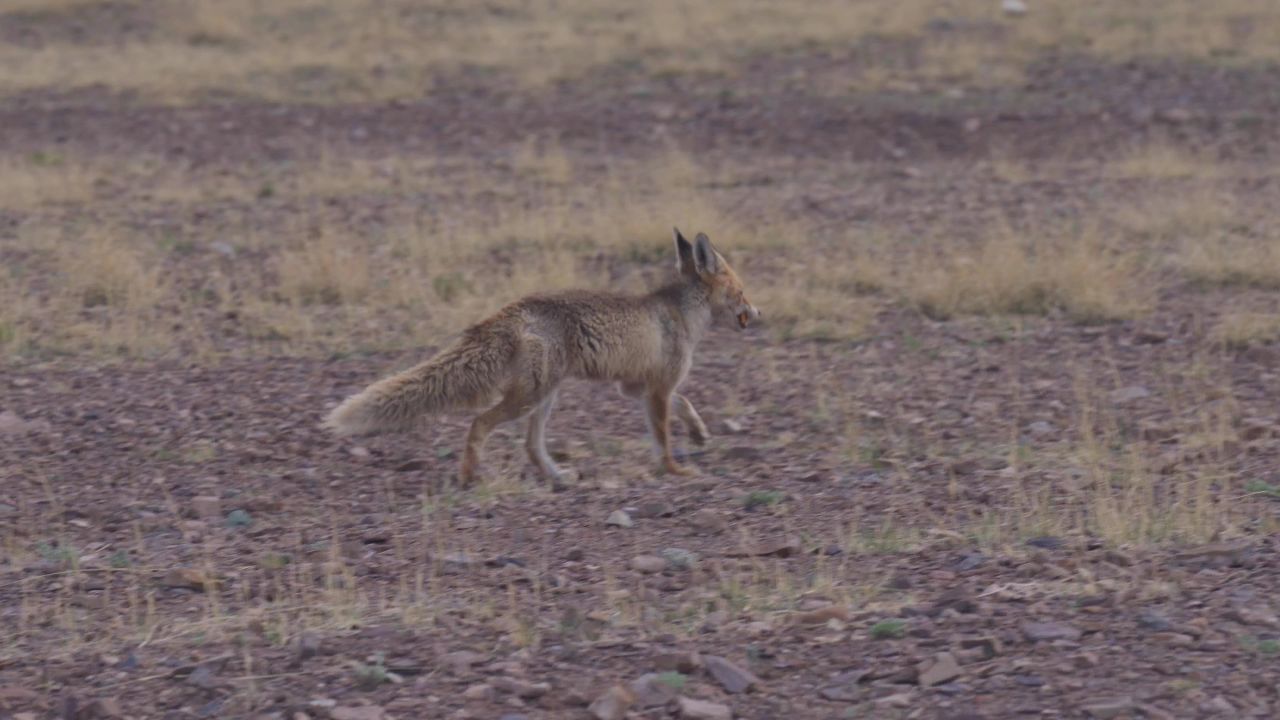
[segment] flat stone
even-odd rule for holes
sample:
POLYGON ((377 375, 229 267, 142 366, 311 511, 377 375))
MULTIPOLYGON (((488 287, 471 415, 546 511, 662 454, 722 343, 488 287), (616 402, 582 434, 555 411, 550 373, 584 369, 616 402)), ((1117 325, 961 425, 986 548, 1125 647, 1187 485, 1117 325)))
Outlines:
POLYGON ((921 663, 918 667, 919 672, 918 681, 922 687, 932 687, 952 680, 962 675, 963 671, 953 654, 949 652, 936 653, 933 659, 921 663))
POLYGON ((633 522, 630 515, 626 512, 622 510, 615 510, 605 519, 605 524, 609 526, 628 528, 633 526, 633 522))
POLYGON ((667 560, 661 557, 652 555, 642 555, 631 558, 630 567, 637 572, 648 574, 661 573, 667 566, 667 560))
POLYGON ((680 697, 678 703, 680 717, 689 720, 732 720, 732 711, 728 706, 713 702, 680 697))
POLYGON ((1085 704, 1082 708, 1088 716, 1102 720, 1107 720, 1111 718, 1118 718, 1131 712, 1135 707, 1132 698, 1113 698, 1111 699, 1100 699, 1085 704))
POLYGON ((1077 640, 1082 636, 1082 632, 1073 626, 1062 622, 1027 622, 1022 625, 1023 636, 1030 641, 1035 642, 1059 640, 1077 640))
POLYGON ((759 684, 759 680, 755 675, 722 657, 712 655, 704 656, 704 664, 710 674, 725 690, 732 694, 741 693, 759 684))
POLYGON ((623 720, 627 714, 627 710, 635 703, 636 697, 630 690, 616 684, 589 705, 588 710, 596 720, 623 720))

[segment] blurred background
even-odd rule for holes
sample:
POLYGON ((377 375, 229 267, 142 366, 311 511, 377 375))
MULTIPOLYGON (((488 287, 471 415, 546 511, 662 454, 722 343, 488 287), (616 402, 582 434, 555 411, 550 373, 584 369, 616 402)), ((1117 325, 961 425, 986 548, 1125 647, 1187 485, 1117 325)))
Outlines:
POLYGON ((510 718, 748 718, 1277 717, 1277 674, 1280 298, 1280 3, 1257 0, 0 0, 0 717, 510 718), (640 410, 605 386, 568 386, 550 423, 553 454, 579 477, 560 493, 529 479, 519 427, 490 442, 491 481, 469 489, 451 483, 468 417, 442 418, 414 436, 338 441, 317 426, 329 406, 375 378, 423 359, 461 328, 523 294, 572 286, 640 291, 672 277, 671 228, 707 233, 738 269, 767 322, 744 333, 712 332, 685 387, 714 434, 689 481, 652 472, 640 410), (734 662, 709 673, 699 653, 734 662))
POLYGON ((939 316, 1010 309, 1098 318, 1129 317, 1152 301, 1153 279, 1133 276, 1141 268, 1166 276, 1170 263, 1150 263, 1155 252, 1196 277, 1277 271, 1275 254, 1250 243, 1273 228, 1250 199, 1270 172, 1280 7, 1256 2, 1042 0, 1032 3, 854 0, 847 2, 472 2, 164 0, 5 0, 0 27, 4 239, 0 347, 9 358, 54 352, 106 356, 209 355, 391 348, 430 339, 503 296, 584 281, 626 283, 664 253, 666 228, 678 222, 708 232, 778 281, 768 291, 775 333, 856 337, 879 305, 878 293, 939 316), (1004 287, 1036 275, 1042 290, 1004 287), (1066 255, 1051 268, 1035 260, 1044 253, 1066 255), (971 278, 1009 264, 1004 278, 971 278), (972 267, 946 254, 988 258, 972 267))

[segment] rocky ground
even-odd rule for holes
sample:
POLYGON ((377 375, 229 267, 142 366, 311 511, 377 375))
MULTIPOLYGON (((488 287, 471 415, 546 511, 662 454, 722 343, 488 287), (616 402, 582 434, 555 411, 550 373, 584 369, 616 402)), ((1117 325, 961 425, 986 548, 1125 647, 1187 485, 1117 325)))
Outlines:
MULTIPOLYGON (((1198 288, 1164 283, 1152 311, 1133 321, 1083 327, 1061 316, 933 321, 892 298, 873 299, 874 317, 858 341, 779 340, 766 329, 716 332, 700 351, 687 393, 712 426, 712 444, 688 450, 699 476, 673 479, 650 471, 640 410, 605 386, 568 387, 550 424, 553 446, 578 477, 565 488, 549 488, 527 475, 517 432, 496 435, 489 452, 499 478, 479 489, 452 486, 465 418, 446 418, 420 436, 339 442, 317 427, 325 409, 364 383, 433 349, 352 356, 100 361, 81 357, 29 357, 0 366, 0 717, 508 718, 1268 718, 1280 713, 1275 504, 1279 484, 1276 345, 1225 350, 1208 336, 1215 320, 1233 308, 1275 313, 1277 297, 1267 288, 1198 288)), ((731 94, 712 80, 669 79, 640 91, 611 79, 538 93, 488 88, 469 79, 416 104, 288 107, 247 104, 161 108, 105 94, 29 95, 0 105, 0 153, 21 157, 33 146, 113 158, 148 153, 216 167, 259 157, 302 158, 323 141, 340 154, 488 155, 548 135, 577 155, 643 155, 661 139, 758 169, 743 202, 779 187, 790 219, 809 227, 864 223, 982 227, 993 213, 1074 212, 1103 185, 1096 171, 1007 183, 976 167, 991 160, 1111 162, 1121 149, 1153 139, 1267 166, 1280 137, 1274 73, 1165 63, 1113 67, 1070 58, 1037 64, 1024 87, 946 96, 813 97, 797 77, 841 71, 837 61, 784 56, 750 64, 731 94)), ((1266 217, 1276 178, 1263 172, 1238 183, 1249 203, 1266 217)), ((14 209, 0 214, 12 231, 33 219, 14 209)), ((195 267, 216 255, 208 248, 184 256, 195 267)))

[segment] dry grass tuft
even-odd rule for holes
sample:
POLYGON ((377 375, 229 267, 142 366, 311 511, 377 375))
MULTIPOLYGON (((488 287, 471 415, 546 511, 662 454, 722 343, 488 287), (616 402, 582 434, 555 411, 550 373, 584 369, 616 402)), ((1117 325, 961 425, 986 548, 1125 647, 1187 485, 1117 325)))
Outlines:
POLYGON ((0 158, 0 208, 14 210, 26 210, 56 204, 84 203, 93 200, 99 176, 92 167, 80 162, 74 162, 60 154, 52 152, 35 152, 24 158, 13 157, 0 158))
POLYGON ((173 339, 164 319, 166 305, 171 304, 172 291, 157 260, 108 231, 96 228, 78 236, 58 239, 56 282, 60 292, 49 303, 47 310, 54 322, 40 330, 56 337, 65 335, 64 341, 72 348, 86 347, 111 355, 133 355, 148 354, 166 349, 173 339))
POLYGON ((1184 147, 1165 142, 1153 142, 1134 148, 1118 160, 1109 164, 1104 170, 1104 174, 1113 178, 1160 180, 1180 179, 1194 177, 1203 178, 1215 176, 1217 169, 1216 161, 1201 154, 1190 151, 1184 147))
POLYGON ((1114 214, 1117 225, 1128 237, 1139 243, 1152 243, 1172 249, 1181 242, 1215 243, 1226 234, 1239 228, 1239 207, 1232 196, 1209 188, 1198 187, 1189 189, 1144 194, 1120 207, 1114 214))
POLYGON ((1230 350, 1242 350, 1253 346, 1280 342, 1280 315, 1273 313, 1228 313, 1221 318, 1211 332, 1211 340, 1230 350))
MULTIPOLYGON (((1091 0, 1041 0, 1027 16, 1012 22, 990 3, 960 4, 928 0, 865 0, 855 3, 809 0, 781 3, 751 0, 690 3, 676 0, 631 3, 584 0, 505 0, 479 5, 442 0, 279 0, 265 5, 247 0, 157 0, 147 5, 148 32, 116 43, 57 42, 39 47, 0 46, 0 94, 51 88, 103 87, 140 93, 149 99, 177 103, 229 96, 318 103, 420 98, 438 78, 467 69, 489 71, 520 84, 536 86, 578 78, 600 68, 634 68, 648 75, 729 73, 751 55, 813 47, 845 50, 865 40, 898 40, 902 50, 875 53, 872 66, 857 80, 860 86, 918 89, 919 84, 1003 84, 1019 78, 1028 62, 1044 52, 1086 53, 1119 60, 1141 57, 1182 57, 1215 62, 1262 62, 1280 59, 1274 38, 1280 30, 1280 9, 1250 0, 1145 0, 1121 4, 1091 0), (937 21, 948 21, 952 27, 939 33, 937 21)), ((39 12, 37 19, 56 24, 88 3, 59 1, 53 5, 22 0, 0 12, 39 12)))
POLYGON ((299 248, 280 253, 276 266, 280 291, 287 300, 298 305, 340 305, 360 301, 368 295, 372 281, 369 260, 365 248, 358 247, 352 238, 340 238, 327 228, 319 228, 309 232, 299 248))
POLYGON ((1146 290, 1135 257, 1108 249, 1093 228, 1038 242, 1027 242, 1007 228, 979 245, 972 254, 948 253, 941 258, 915 259, 916 268, 904 278, 902 293, 927 316, 940 320, 959 315, 1021 314, 1042 315, 1059 311, 1076 321, 1088 323, 1128 318, 1140 314, 1147 306, 1146 290))
POLYGON ((1280 288, 1280 240, 1266 237, 1256 237, 1229 236, 1225 237, 1203 237, 1184 241, 1176 262, 1192 282, 1203 285, 1216 286, 1244 286, 1271 289, 1280 288))

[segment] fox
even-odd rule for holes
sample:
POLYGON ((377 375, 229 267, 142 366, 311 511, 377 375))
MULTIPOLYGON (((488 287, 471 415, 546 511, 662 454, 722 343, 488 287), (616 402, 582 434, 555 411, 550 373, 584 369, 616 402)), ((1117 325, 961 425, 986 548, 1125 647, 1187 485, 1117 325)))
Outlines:
POLYGON ((705 445, 711 436, 693 404, 678 390, 692 368, 694 349, 714 323, 744 330, 763 315, 747 298, 743 282, 705 233, 699 232, 691 243, 673 227, 676 278, 646 294, 630 295, 604 290, 576 290, 529 296, 511 303, 463 331, 457 340, 427 361, 380 380, 344 400, 325 417, 324 425, 341 437, 411 430, 426 416, 480 409, 469 428, 457 478, 465 486, 483 478, 482 455, 486 440, 498 425, 528 417, 525 446, 530 461, 545 481, 563 481, 565 472, 554 463, 546 447, 546 425, 562 383, 567 379, 613 382, 624 396, 643 400, 655 455, 664 471, 682 477, 694 471, 678 462, 671 446, 671 411, 683 421, 694 444, 705 445))

